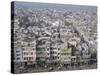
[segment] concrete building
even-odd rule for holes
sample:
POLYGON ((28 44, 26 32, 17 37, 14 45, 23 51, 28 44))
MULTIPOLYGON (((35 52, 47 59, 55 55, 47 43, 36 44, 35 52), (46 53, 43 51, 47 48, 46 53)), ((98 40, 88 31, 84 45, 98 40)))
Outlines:
POLYGON ((18 41, 14 41, 14 49, 13 53, 15 54, 13 54, 14 58, 14 62, 22 62, 22 53, 21 44, 21 40, 16 40, 18 41))
POLYGON ((55 28, 52 30, 52 34, 50 40, 51 44, 50 45, 50 55, 51 63, 54 63, 59 61, 59 56, 60 48, 59 50, 60 42, 60 36, 59 29, 57 28, 55 28))
POLYGON ((23 41, 22 44, 22 57, 23 61, 21 62, 30 62, 35 63, 36 59, 36 41, 35 40, 33 41, 27 42, 23 41))
POLYGON ((34 62, 36 59, 36 50, 32 47, 22 47, 23 53, 22 52, 23 58, 23 62, 34 62))
POLYGON ((71 62, 72 50, 71 48, 68 48, 68 44, 67 43, 63 43, 60 47, 60 62, 63 64, 70 64, 71 62))
POLYGON ((79 37, 73 37, 69 39, 68 42, 70 44, 76 47, 78 43, 79 44, 81 40, 79 37))
POLYGON ((14 62, 22 62, 22 49, 20 48, 14 48, 14 62))
POLYGON ((37 61, 49 62, 50 58, 50 43, 49 39, 51 38, 47 37, 40 37, 40 39, 39 37, 37 41, 36 44, 37 42, 36 47, 36 51, 37 49, 36 53, 37 59, 36 57, 37 61))

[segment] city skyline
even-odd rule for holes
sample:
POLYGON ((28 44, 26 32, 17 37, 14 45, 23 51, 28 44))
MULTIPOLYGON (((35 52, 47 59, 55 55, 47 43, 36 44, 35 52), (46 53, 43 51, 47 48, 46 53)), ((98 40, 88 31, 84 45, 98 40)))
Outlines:
POLYGON ((12 55, 11 64, 13 64, 12 71, 14 73, 21 73, 40 72, 59 71, 73 70, 88 69, 93 69, 97 68, 97 7, 95 6, 72 5, 62 4, 39 3, 31 2, 20 2, 14 1, 16 2, 12 2, 12 7, 11 12, 12 10, 11 16, 12 14, 11 25, 12 29, 11 27, 12 34, 11 32, 12 38, 11 42, 12 44, 11 53, 12 55))

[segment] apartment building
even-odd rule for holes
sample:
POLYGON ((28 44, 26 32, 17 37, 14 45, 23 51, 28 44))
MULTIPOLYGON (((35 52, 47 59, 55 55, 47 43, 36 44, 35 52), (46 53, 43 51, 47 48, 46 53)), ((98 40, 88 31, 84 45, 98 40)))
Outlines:
POLYGON ((22 62, 22 49, 20 48, 14 48, 14 62, 22 62))
POLYGON ((22 60, 22 53, 21 44, 21 40, 18 40, 13 42, 14 46, 12 49, 13 49, 12 52, 13 57, 14 55, 14 58, 11 58, 15 61, 13 62, 21 62, 22 60))
POLYGON ((49 39, 51 38, 48 37, 42 37, 38 38, 38 40, 36 42, 36 55, 37 57, 36 56, 37 61, 49 62, 50 58, 50 43, 49 39))
POLYGON ((70 64, 71 62, 72 53, 72 49, 70 48, 68 48, 68 44, 66 43, 62 43, 60 47, 60 62, 63 64, 70 64))
POLYGON ((78 43, 79 44, 81 40, 79 37, 73 37, 69 39, 68 42, 69 43, 74 46, 76 47, 78 43))
POLYGON ((36 59, 36 41, 34 39, 33 41, 27 42, 23 41, 22 44, 22 59, 23 61, 21 62, 30 62, 35 63, 36 59))
POLYGON ((59 60, 59 56, 60 48, 59 50, 60 42, 60 34, 58 28, 54 28, 52 31, 52 34, 50 40, 51 41, 50 48, 50 55, 51 63, 58 62, 59 60))

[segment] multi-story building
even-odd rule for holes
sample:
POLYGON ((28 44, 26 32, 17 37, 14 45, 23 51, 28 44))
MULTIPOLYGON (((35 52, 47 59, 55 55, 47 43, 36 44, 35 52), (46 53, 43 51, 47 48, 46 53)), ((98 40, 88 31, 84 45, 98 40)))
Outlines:
POLYGON ((61 43, 60 50, 60 62, 63 64, 70 64, 71 62, 72 50, 71 48, 68 48, 68 44, 67 43, 63 43, 62 45, 61 43))
POLYGON ((34 62, 36 59, 36 50, 32 47, 22 47, 23 53, 22 52, 23 58, 23 62, 34 62))
POLYGON ((37 61, 41 62, 39 61, 45 62, 49 62, 50 58, 50 43, 49 39, 51 38, 48 37, 42 37, 38 38, 38 39, 36 43, 37 43, 36 46, 36 54, 37 58, 36 56, 37 60, 37 61))
POLYGON ((22 49, 20 48, 14 48, 14 62, 22 62, 22 49))
POLYGON ((21 44, 21 40, 16 40, 18 41, 14 41, 14 49, 13 47, 14 51, 13 49, 14 62, 22 62, 22 53, 21 44))
POLYGON ((81 40, 79 37, 73 37, 69 39, 68 42, 70 44, 76 47, 78 43, 79 44, 81 40))
POLYGON ((57 44, 56 43, 52 43, 52 45, 50 47, 50 55, 51 63, 58 62, 59 60, 59 51, 60 53, 59 49, 60 50, 57 44))
POLYGON ((35 63, 36 59, 36 41, 35 40, 33 41, 27 42, 23 41, 22 44, 22 59, 23 61, 21 62, 30 62, 35 63))
POLYGON ((88 44, 84 42, 85 43, 80 42, 76 47, 76 51, 75 49, 74 54, 77 58, 77 62, 80 66, 80 64, 85 64, 83 63, 87 64, 86 63, 88 64, 90 58, 90 54, 88 44))
POLYGON ((50 40, 51 44, 50 45, 50 55, 51 63, 58 62, 59 60, 59 56, 60 48, 59 50, 60 42, 60 36, 59 29, 58 28, 54 28, 52 32, 52 34, 50 40))

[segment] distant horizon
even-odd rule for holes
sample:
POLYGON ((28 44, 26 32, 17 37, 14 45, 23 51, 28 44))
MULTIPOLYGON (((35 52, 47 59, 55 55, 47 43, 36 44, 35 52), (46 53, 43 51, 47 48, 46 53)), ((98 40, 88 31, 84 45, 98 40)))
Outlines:
POLYGON ((17 1, 11 1, 14 2, 15 6, 22 7, 26 7, 26 8, 30 7, 34 8, 35 7, 47 8, 60 9, 66 9, 74 11, 77 10, 77 11, 81 10, 92 11, 97 11, 97 6, 84 5, 80 5, 68 4, 63 4, 51 3, 47 3, 35 2, 31 2, 17 1))

